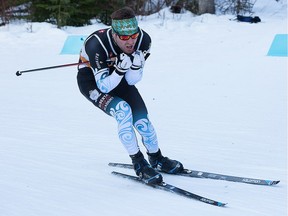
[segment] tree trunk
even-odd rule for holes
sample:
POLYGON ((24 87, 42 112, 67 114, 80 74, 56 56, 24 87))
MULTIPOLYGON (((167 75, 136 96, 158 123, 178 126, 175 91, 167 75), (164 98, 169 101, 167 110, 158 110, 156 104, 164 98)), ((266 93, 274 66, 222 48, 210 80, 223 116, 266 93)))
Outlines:
POLYGON ((198 2, 198 10, 199 8, 198 14, 200 15, 206 13, 216 14, 215 13, 215 4, 214 0, 197 0, 198 2))

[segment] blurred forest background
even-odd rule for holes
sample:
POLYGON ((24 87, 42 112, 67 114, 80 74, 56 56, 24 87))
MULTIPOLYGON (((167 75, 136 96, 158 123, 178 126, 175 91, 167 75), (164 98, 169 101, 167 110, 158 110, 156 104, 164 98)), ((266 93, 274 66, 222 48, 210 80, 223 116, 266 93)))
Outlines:
MULTIPOLYGON (((138 16, 146 16, 155 13, 159 13, 164 8, 169 7, 170 11, 174 13, 179 14, 189 11, 197 16, 205 13, 220 14, 251 15, 253 12, 253 6, 257 0, 80 0, 45 0, 0 0, 0 26, 5 25, 14 20, 19 20, 27 22, 46 22, 54 24, 59 28, 66 26, 82 26, 91 24, 91 20, 96 20, 107 25, 111 24, 110 14, 114 11, 124 6, 132 7, 138 16)), ((279 0, 270 0, 274 2, 279 0)))

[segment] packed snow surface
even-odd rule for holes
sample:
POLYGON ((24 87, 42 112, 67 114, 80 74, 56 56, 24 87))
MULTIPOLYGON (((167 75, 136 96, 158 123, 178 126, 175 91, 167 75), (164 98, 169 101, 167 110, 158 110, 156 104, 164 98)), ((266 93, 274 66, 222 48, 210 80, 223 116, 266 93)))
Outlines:
MULTIPOLYGON (((83 27, 68 27, 61 29, 46 23, 14 23, 0 27, 0 46, 1 62, 0 85, 0 114, 0 216, 92 216, 119 215, 212 216, 287 216, 287 57, 271 57, 266 55, 276 34, 287 34, 287 2, 266 0, 256 2, 253 16, 259 16, 263 22, 253 24, 235 21, 232 15, 217 16, 205 14, 201 16, 194 16, 188 12, 178 15, 172 15, 168 9, 147 17, 138 17, 140 27, 150 34, 153 40, 151 54, 145 65, 144 78, 137 86, 142 94, 149 111, 150 118, 156 128, 160 146, 164 155, 181 161, 187 168, 239 176, 278 180, 282 180, 277 186, 260 186, 222 181, 163 175, 166 182, 206 197, 228 203, 224 209, 155 189, 112 175, 111 171, 115 170, 134 175, 133 171, 108 166, 108 162, 122 162, 129 163, 130 159, 118 139, 116 121, 96 108, 82 96, 78 89, 76 80, 77 70, 75 66, 24 74, 18 77, 14 74, 18 71, 77 62, 78 55, 59 55, 64 43, 68 35, 88 35, 94 31, 106 27, 98 23, 83 27)), ((141 144, 141 150, 146 151, 141 144)))

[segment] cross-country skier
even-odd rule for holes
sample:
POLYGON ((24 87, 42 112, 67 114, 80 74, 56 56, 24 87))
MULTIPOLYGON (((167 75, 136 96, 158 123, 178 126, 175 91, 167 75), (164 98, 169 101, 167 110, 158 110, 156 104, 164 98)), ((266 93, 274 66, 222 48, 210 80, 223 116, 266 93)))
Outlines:
POLYGON ((150 184, 159 183, 163 181, 162 176, 158 171, 174 174, 183 171, 183 166, 179 161, 170 159, 162 155, 159 148, 157 136, 154 128, 148 117, 148 112, 145 104, 135 84, 141 80, 143 72, 144 64, 150 53, 151 39, 149 35, 139 27, 133 10, 127 6, 111 14, 112 24, 110 28, 102 29, 94 32, 86 39, 80 54, 80 62, 88 62, 79 66, 77 77, 78 85, 81 92, 86 98, 105 113, 115 118, 118 124, 118 133, 121 143, 123 144, 131 158, 136 174, 150 184), (139 148, 135 130, 141 135, 143 143, 147 151, 149 164, 145 159, 139 148))

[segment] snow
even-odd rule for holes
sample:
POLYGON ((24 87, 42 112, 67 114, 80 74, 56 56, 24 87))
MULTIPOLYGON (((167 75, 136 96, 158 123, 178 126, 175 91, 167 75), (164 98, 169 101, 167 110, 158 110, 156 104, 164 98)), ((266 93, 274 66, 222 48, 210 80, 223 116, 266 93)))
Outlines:
POLYGON ((97 109, 80 94, 76 81, 77 67, 69 67, 24 74, 19 77, 15 76, 16 71, 77 62, 78 55, 59 55, 67 36, 75 34, 87 35, 105 26, 97 23, 91 26, 79 27, 68 27, 61 30, 47 23, 32 23, 32 33, 28 31, 30 24, 15 23, 0 28, 1 65, 0 82, 1 89, 0 96, 1 105, 0 126, 0 216, 40 216, 149 215, 194 215, 209 216, 213 215, 230 216, 287 216, 287 57, 268 57, 267 53, 275 34, 287 34, 287 2, 265 0, 256 2, 254 15, 261 18, 263 22, 256 24, 242 23, 230 20, 233 16, 202 15, 197 17, 187 13, 174 16, 167 10, 160 12, 164 19, 157 14, 141 19, 138 24, 151 35, 153 41, 151 54, 145 66, 145 73, 142 81, 137 86, 144 98, 148 107, 150 117, 156 129, 163 154, 181 161, 188 168, 218 173, 275 180, 281 180, 279 185, 268 187, 222 181, 179 177, 164 174, 165 181, 190 191, 229 204, 224 209, 154 189, 111 175, 113 170, 134 174, 133 170, 126 170, 106 166, 110 162, 130 162, 128 155, 118 139, 116 132, 116 121, 97 109))

